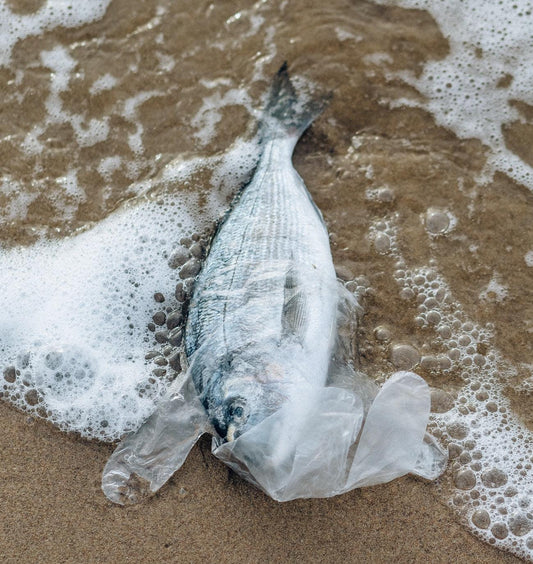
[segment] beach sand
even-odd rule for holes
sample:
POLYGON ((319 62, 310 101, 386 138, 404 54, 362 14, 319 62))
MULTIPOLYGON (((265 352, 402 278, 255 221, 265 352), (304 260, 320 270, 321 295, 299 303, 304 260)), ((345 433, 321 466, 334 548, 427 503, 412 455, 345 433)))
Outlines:
POLYGON ((100 490, 101 471, 112 449, 107 445, 81 440, 60 432, 46 423, 32 420, 4 404, 0 404, 0 450, 2 454, 0 502, 0 553, 3 562, 79 563, 84 562, 352 562, 512 563, 520 560, 495 549, 475 538, 461 526, 448 508, 434 496, 433 487, 409 476, 385 485, 357 490, 332 499, 302 500, 279 504, 229 472, 227 468, 210 454, 210 442, 204 439, 193 449, 184 466, 156 496, 136 506, 120 507, 109 502, 100 490))

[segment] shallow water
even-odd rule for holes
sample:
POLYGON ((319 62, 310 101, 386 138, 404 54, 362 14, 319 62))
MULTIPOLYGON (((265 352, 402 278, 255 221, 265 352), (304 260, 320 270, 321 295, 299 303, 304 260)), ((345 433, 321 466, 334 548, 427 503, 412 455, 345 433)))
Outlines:
POLYGON ((533 100, 527 87, 531 57, 531 14, 519 4, 502 14, 488 3, 392 2, 269 2, 195 3, 145 1, 133 10, 129 1, 88 2, 75 14, 60 1, 1 1, 0 76, 2 80, 0 219, 2 242, 0 360, 6 369, 2 392, 9 400, 70 430, 111 440, 141 422, 173 371, 164 367, 154 375, 149 350, 160 349, 147 325, 161 306, 152 298, 155 291, 165 294, 165 307, 177 308, 173 292, 180 273, 167 265, 181 239, 196 234, 207 241, 215 223, 253 167, 257 150, 253 138, 263 98, 271 77, 285 59, 301 85, 333 93, 332 103, 298 143, 293 161, 327 220, 339 277, 358 280, 364 311, 357 337, 360 368, 381 382, 396 368, 415 370, 433 386, 432 430, 450 450, 451 464, 436 489, 471 530, 491 543, 531 559, 533 554, 531 395, 533 309, 530 283, 533 267, 531 145, 533 138, 533 100))

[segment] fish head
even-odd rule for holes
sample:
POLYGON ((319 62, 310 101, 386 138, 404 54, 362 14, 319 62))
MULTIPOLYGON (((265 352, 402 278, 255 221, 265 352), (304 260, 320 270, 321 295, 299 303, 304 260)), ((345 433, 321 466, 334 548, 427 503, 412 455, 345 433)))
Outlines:
POLYGON ((271 360, 263 362, 258 358, 254 358, 254 362, 240 362, 236 360, 222 369, 218 376, 212 379, 213 385, 209 386, 204 403, 210 416, 211 422, 218 436, 225 442, 233 441, 276 411, 282 405, 284 397, 283 384, 280 367, 273 364, 271 360))

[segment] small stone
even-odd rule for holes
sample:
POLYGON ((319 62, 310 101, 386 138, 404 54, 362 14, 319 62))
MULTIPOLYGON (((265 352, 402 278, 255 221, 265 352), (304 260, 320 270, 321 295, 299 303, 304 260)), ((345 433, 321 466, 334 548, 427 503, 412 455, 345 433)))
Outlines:
POLYGON ((192 241, 196 242, 200 240, 200 235, 196 233, 192 234, 191 237, 192 241))
POLYGON ((189 238, 185 237, 185 238, 180 239, 180 245, 184 246, 185 247, 190 247, 192 243, 192 240, 189 238))
POLYGON ((168 333, 168 342, 173 346, 178 346, 181 344, 182 340, 182 329, 180 328, 175 328, 168 333))
POLYGON ((180 355, 179 351, 175 351, 173 354, 168 357, 168 362, 171 367, 172 368, 176 371, 178 372, 182 370, 181 364, 180 355))
POLYGON ((156 326, 153 322, 149 322, 151 323, 148 323, 147 327, 149 331, 154 332, 156 328, 156 326))
POLYGON ((489 488, 497 488, 502 486, 507 483, 507 474, 501 470, 496 468, 491 469, 482 473, 481 478, 484 485, 489 488))
POLYGON ((185 294, 188 296, 192 295, 192 291, 194 287, 195 279, 193 278, 188 278, 183 281, 185 294))
POLYGON ((5 367, 3 374, 5 380, 10 383, 14 383, 16 379, 16 370, 14 366, 10 366, 6 368, 5 367))
POLYGON ((168 331, 166 330, 161 330, 156 332, 154 336, 156 341, 161 344, 168 342, 168 331))
MULTIPOLYGON (((164 356, 168 356, 173 352, 174 348, 173 346, 169 345, 168 345, 164 347, 162 352, 164 356)), ((169 332, 169 336, 170 338, 170 334, 169 332)))
POLYGON ((154 359, 154 363, 159 366, 166 366, 168 363, 167 359, 163 356, 159 356, 154 359))
POLYGON ((176 286, 175 292, 175 296, 179 303, 180 302, 184 302, 186 299, 186 295, 183 282, 179 282, 176 286))
POLYGON ((484 510, 478 510, 473 513, 472 518, 472 523, 477 527, 481 529, 486 529, 489 527, 491 520, 488 512, 484 510))
POLYGON ((158 292, 154 294, 154 300, 159 303, 163 303, 165 300, 165 298, 163 294, 158 292))
POLYGON ((179 275, 181 279, 194 278, 199 272, 201 268, 201 263, 198 259, 193 257, 186 262, 182 267, 180 271, 179 275))
POLYGON ((183 321, 183 317, 180 311, 176 310, 169 314, 166 320, 167 329, 172 330, 181 325, 182 321, 183 321))
POLYGON ((152 318, 154 323, 159 326, 160 326, 164 325, 166 320, 166 316, 164 312, 160 311, 154 314, 152 318))
POLYGON ((203 255, 203 250, 201 244, 197 242, 196 242, 191 245, 191 246, 189 250, 193 257, 196 257, 197 259, 201 259, 203 255))
POLYGON ((150 351, 145 355, 145 359, 148 360, 150 360, 156 357, 161 353, 157 352, 159 351, 154 350, 150 351))
POLYGON ((162 368, 157 368, 152 371, 152 373, 157 377, 162 377, 166 375, 167 371, 166 369, 162 368))
POLYGON ((168 260, 168 264, 170 268, 175 269, 185 264, 189 259, 191 255, 189 249, 182 247, 184 246, 179 246, 172 252, 168 260))

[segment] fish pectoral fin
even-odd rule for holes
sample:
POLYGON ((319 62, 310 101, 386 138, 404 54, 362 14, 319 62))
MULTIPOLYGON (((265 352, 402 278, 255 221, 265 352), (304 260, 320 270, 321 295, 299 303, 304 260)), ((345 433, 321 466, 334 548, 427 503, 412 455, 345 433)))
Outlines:
POLYGON ((108 461, 104 469, 102 479, 102 488, 107 498, 115 503, 123 505, 136 503, 157 491, 184 462, 188 454, 198 439, 208 428, 207 414, 196 395, 189 376, 181 386, 172 385, 153 413, 136 432, 126 437, 118 446, 108 461))
POLYGON ((307 297, 301 289, 303 287, 299 284, 297 272, 292 268, 287 274, 284 289, 284 303, 282 311, 282 329, 284 335, 294 335, 303 341, 305 328, 307 320, 307 297))

